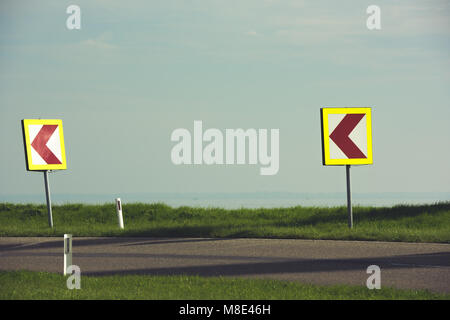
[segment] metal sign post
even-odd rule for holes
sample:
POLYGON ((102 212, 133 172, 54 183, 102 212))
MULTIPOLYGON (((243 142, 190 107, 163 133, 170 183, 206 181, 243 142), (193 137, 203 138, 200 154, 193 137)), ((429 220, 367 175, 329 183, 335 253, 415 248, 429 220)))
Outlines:
POLYGON ((50 228, 53 228, 53 222, 48 173, 54 170, 63 170, 67 169, 62 121, 61 119, 23 119, 21 122, 22 128, 26 167, 27 171, 38 172, 43 172, 44 176, 44 182, 48 215, 48 223, 50 228))
POLYGON ((45 170, 43 171, 44 175, 44 180, 46 196, 47 207, 48 215, 48 219, 49 227, 53 228, 52 208, 51 205, 50 191, 48 178, 48 174, 49 170, 45 170))
POLYGON ((353 227, 353 216, 352 212, 351 195, 350 176, 350 165, 346 165, 346 174, 347 194, 347 201, 348 221, 348 225, 350 229, 353 227))
POLYGON ((322 163, 327 166, 332 165, 346 165, 346 171, 347 206, 348 216, 348 226, 351 230, 353 226, 353 216, 351 198, 350 171, 351 165, 365 165, 373 163, 372 140, 372 124, 371 108, 341 108, 329 107, 320 109, 322 148, 322 163))

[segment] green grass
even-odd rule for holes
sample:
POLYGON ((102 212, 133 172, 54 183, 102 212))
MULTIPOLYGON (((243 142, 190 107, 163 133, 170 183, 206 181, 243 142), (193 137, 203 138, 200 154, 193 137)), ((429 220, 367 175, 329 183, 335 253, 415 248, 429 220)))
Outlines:
POLYGON ((254 279, 243 279, 216 277, 207 278, 196 276, 150 276, 146 275, 106 276, 99 277, 87 276, 81 276, 81 290, 68 290, 66 284, 66 277, 56 274, 42 272, 20 271, 3 272, 0 275, 0 300, 11 299, 17 300, 24 299, 140 299, 188 300, 192 299, 233 300, 249 299, 256 300, 294 300, 355 299, 399 299, 410 300, 441 299, 450 300, 450 295, 434 293, 424 290, 404 290, 389 288, 383 288, 379 290, 370 290, 362 286, 350 286, 346 285, 326 286, 310 285, 287 281, 254 279))
POLYGON ((390 207, 354 207, 354 227, 351 231, 347 226, 347 213, 345 207, 324 208, 320 207, 298 207, 271 209, 241 209, 229 210, 218 208, 199 208, 185 207, 173 208, 162 203, 151 204, 135 203, 123 205, 125 230, 119 230, 114 204, 95 205, 77 204, 58 205, 53 207, 54 229, 49 229, 47 221, 46 205, 0 203, 0 236, 60 236, 68 232, 78 237, 85 236, 178 237, 238 237, 362 240, 450 243, 450 202, 442 202, 437 204, 411 206, 405 205, 390 207))

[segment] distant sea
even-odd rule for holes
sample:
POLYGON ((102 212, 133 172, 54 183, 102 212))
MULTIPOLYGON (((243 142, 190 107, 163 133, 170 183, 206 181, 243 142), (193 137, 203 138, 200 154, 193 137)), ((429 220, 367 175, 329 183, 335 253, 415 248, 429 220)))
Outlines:
MULTIPOLYGON (((76 203, 87 203, 92 204, 113 203, 115 198, 120 197, 124 204, 136 202, 151 203, 162 202, 174 207, 184 206, 201 207, 218 207, 230 209, 243 207, 248 208, 258 208, 262 207, 269 208, 299 206, 314 206, 323 207, 346 206, 346 193, 299 193, 277 192, 256 192, 252 193, 135 193, 113 194, 51 194, 53 204, 76 203)), ((450 192, 405 193, 352 193, 352 204, 364 206, 391 206, 403 204, 432 204, 438 202, 450 202, 450 192)), ((29 195, 0 195, 0 202, 25 203, 45 203, 45 193, 29 195)))

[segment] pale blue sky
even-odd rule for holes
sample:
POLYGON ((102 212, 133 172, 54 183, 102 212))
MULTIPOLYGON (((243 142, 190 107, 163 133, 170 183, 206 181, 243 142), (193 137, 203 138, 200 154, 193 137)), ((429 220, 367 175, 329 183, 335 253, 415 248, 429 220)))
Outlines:
POLYGON ((0 194, 43 193, 42 174, 26 172, 20 122, 24 118, 62 118, 64 123, 68 170, 51 174, 51 188, 54 193, 207 192, 287 191, 292 192, 337 192, 345 190, 345 168, 322 166, 319 109, 324 106, 373 107, 374 165, 353 168, 352 183, 354 192, 450 192, 450 18, 450 3, 446 1, 202 1, 198 0, 186 1, 20 1, 3 0, 0 5, 0 150, 0 194), (194 120, 202 120, 205 128, 280 128, 280 170, 276 176, 259 176, 259 166, 174 166, 170 160, 171 134, 174 129, 183 127, 192 131, 194 120), (71 3, 81 6, 82 30, 66 30, 66 9, 71 3), (382 30, 370 32, 366 27, 366 7, 372 4, 380 5, 382 30))

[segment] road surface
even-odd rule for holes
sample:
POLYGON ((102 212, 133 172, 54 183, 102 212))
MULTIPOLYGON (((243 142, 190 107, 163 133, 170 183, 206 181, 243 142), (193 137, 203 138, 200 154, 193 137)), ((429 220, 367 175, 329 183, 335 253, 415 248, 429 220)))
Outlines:
MULTIPOLYGON (((381 269, 381 286, 416 289, 427 289, 437 292, 450 293, 450 244, 402 243, 380 242, 278 239, 164 238, 73 238, 73 263, 81 268, 81 275, 141 274, 162 275, 184 274, 208 276, 219 276, 278 279, 317 284, 339 284, 366 285, 366 281, 369 276, 366 272, 368 265, 378 265, 381 269)), ((63 273, 63 238, 4 237, 0 239, 0 270, 31 270, 63 273)))

